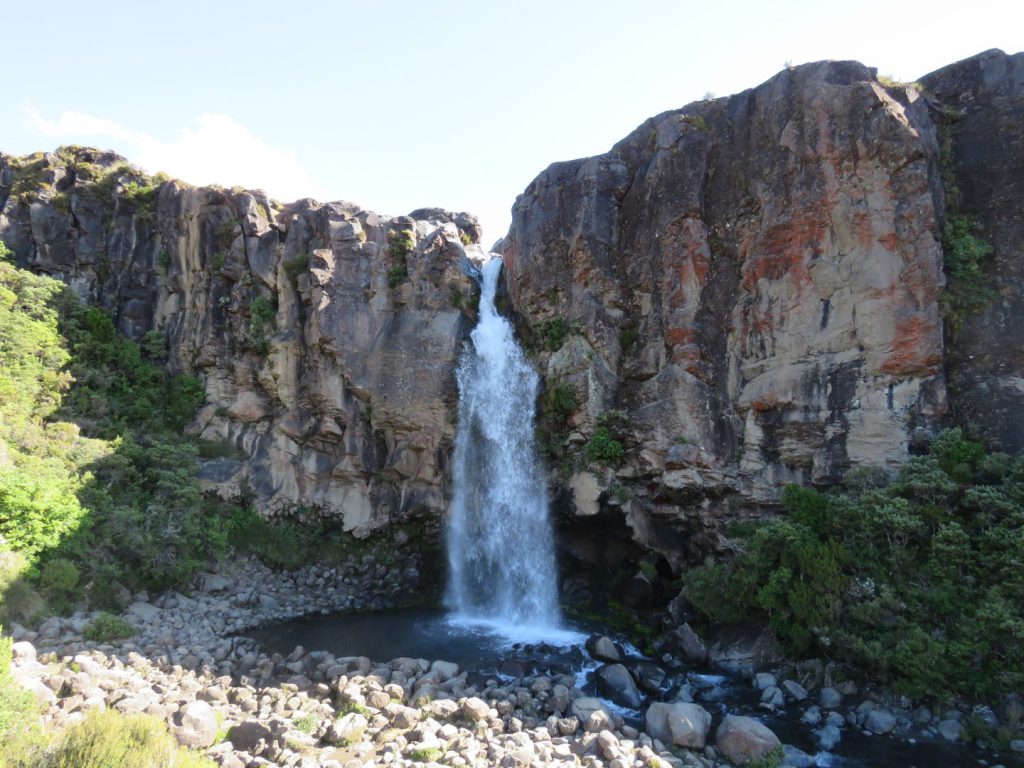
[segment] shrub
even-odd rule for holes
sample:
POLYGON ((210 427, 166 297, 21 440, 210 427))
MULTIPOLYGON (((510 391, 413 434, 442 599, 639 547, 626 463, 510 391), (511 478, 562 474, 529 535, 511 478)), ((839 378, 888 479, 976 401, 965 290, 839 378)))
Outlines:
POLYGON ((8 747, 12 742, 17 743, 25 732, 37 727, 37 708, 33 695, 15 682, 11 673, 11 652, 12 638, 0 636, 0 757, 4 757, 8 747))
POLYGON ((948 280, 942 301, 944 313, 954 332, 958 330, 967 315, 985 309, 995 298, 997 294, 989 287, 982 269, 982 264, 992 253, 992 246, 977 235, 979 226, 973 218, 963 215, 955 214, 947 217, 944 223, 942 240, 945 268, 948 280))
POLYGON ((55 558, 44 564, 41 570, 40 585, 45 589, 57 591, 71 591, 76 587, 80 579, 80 573, 78 569, 71 561, 61 558, 55 558))
POLYGON ((389 254, 394 258, 403 258, 415 248, 415 234, 410 230, 399 230, 388 233, 389 247, 389 254))
POLYGON ((611 466, 615 466, 621 463, 625 452, 621 442, 613 437, 607 427, 598 427, 586 446, 587 457, 593 462, 611 466))
POLYGON ((159 719, 146 715, 125 716, 109 710, 103 711, 91 710, 83 721, 67 730, 45 754, 27 764, 29 768, 214 768, 215 762, 180 747, 159 719))
POLYGON ((317 729, 317 722, 316 717, 312 714, 305 714, 293 721, 295 726, 300 731, 307 734, 311 734, 317 729))
POLYGON ((136 630, 121 618, 108 613, 102 613, 85 627, 83 635, 89 641, 104 643, 128 638, 133 636, 136 630))
POLYGON ((390 288, 395 288, 407 279, 408 275, 408 271, 406 265, 402 265, 388 270, 387 275, 388 284, 390 288))
POLYGON ((1024 457, 986 459, 980 446, 964 438, 960 430, 949 430, 936 437, 929 455, 911 458, 888 486, 882 473, 861 473, 847 482, 848 490, 824 494, 790 486, 782 497, 788 516, 756 527, 746 539, 736 541, 738 553, 731 561, 698 568, 685 575, 683 592, 696 608, 714 621, 734 621, 761 614, 794 654, 815 651, 856 663, 893 683, 898 691, 910 696, 995 696, 1024 686, 1024 649, 1018 639, 1024 627, 1024 583, 1019 574, 1024 550, 1024 457))
POLYGON ((275 328, 276 322, 276 303, 269 298, 260 296, 254 299, 250 305, 250 328, 246 339, 250 347, 262 354, 267 354, 269 347, 267 334, 275 328))

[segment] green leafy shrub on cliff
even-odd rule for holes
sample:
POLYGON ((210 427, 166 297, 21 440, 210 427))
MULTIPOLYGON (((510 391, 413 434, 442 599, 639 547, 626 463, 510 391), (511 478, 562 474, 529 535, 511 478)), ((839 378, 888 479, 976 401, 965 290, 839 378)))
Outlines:
POLYGON ((1024 457, 989 454, 957 430, 949 430, 936 437, 927 456, 912 457, 890 483, 880 482, 877 473, 851 472, 845 490, 826 494, 790 486, 782 497, 788 516, 735 534, 739 553, 730 561, 693 570, 685 577, 684 595, 712 620, 734 621, 761 614, 793 653, 817 652, 859 664, 894 682, 898 690, 912 696, 993 695, 1019 689, 1024 683, 1024 466, 1024 457))
POLYGON ((413 231, 406 229, 389 232, 388 236, 390 256, 394 258, 403 258, 415 248, 416 241, 413 231))
POLYGON ((942 241, 947 284, 942 301, 944 313, 955 331, 961 326, 966 315, 984 309, 995 299, 996 294, 988 285, 982 270, 982 263, 992 255, 992 246, 978 235, 979 225, 973 218, 965 215, 954 214, 947 217, 944 223, 942 241))
POLYGON ((118 335, 111 319, 102 310, 83 308, 58 280, 32 274, 0 260, 0 457, 0 522, 3 599, 0 612, 19 620, 43 611, 42 595, 61 611, 85 595, 99 606, 115 607, 124 588, 158 588, 185 583, 195 568, 224 544, 216 537, 218 521, 202 514, 203 503, 196 479, 196 446, 180 434, 204 398, 203 386, 192 376, 172 376, 148 359, 137 343, 118 335))

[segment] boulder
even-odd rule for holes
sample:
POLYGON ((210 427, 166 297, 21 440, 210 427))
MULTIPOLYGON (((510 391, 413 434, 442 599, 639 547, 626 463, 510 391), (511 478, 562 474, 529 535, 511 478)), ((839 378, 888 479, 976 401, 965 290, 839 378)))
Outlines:
POLYGON ((889 733, 896 727, 896 719, 894 715, 887 710, 879 708, 875 708, 866 713, 864 724, 865 729, 872 733, 877 735, 889 733))
POLYGON ((591 656, 596 660, 614 663, 620 661, 621 656, 613 641, 606 636, 593 635, 586 642, 586 647, 591 656))
POLYGON ((716 733, 716 747, 730 761, 739 766, 745 766, 774 752, 782 753, 781 740, 767 727, 751 717, 729 715, 720 724, 716 733))
POLYGON ((596 677, 597 687, 600 692, 619 705, 635 709, 639 708, 643 702, 643 698, 633 678, 627 668, 621 664, 610 664, 597 669, 596 677))
POLYGON ((339 745, 347 745, 358 739, 369 725, 368 719, 361 714, 353 712, 345 715, 333 721, 330 725, 323 739, 329 743, 339 745))
POLYGON ((701 705, 690 703, 671 703, 655 702, 648 707, 645 717, 647 734, 667 744, 696 749, 704 749, 712 717, 701 705))
POLYGON ((684 659, 693 664, 703 664, 707 658, 707 649, 704 642, 688 623, 685 623, 675 629, 674 635, 684 659))
POLYGON ((819 705, 824 709, 834 709, 840 706, 843 698, 841 693, 834 688, 830 687, 824 687, 819 693, 819 705))
POLYGON ((187 704, 175 717, 175 724, 171 730, 179 743, 192 749, 201 749, 211 746, 216 739, 218 731, 218 724, 215 711, 208 703, 200 701, 194 701, 187 704))

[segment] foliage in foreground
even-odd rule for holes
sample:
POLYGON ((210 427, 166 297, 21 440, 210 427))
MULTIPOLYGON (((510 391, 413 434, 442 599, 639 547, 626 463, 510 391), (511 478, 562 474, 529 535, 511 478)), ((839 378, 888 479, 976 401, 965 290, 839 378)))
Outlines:
POLYGON ((47 744, 45 738, 38 736, 34 739, 17 741, 4 745, 0 754, 0 765, 10 768, 213 768, 214 762, 179 745, 160 720, 148 715, 122 715, 110 710, 101 711, 93 709, 81 723, 73 726, 47 744))
POLYGON ((735 621, 766 613, 770 626, 794 653, 816 652, 857 663, 894 682, 897 690, 911 696, 992 696, 1024 687, 1024 458, 986 453, 980 444, 966 440, 959 430, 946 430, 935 439, 928 455, 911 458, 891 483, 881 472, 859 471, 848 474, 845 490, 826 495, 791 485, 782 497, 789 516, 733 533, 742 549, 730 562, 698 568, 688 574, 684 594, 703 614, 716 621, 735 621))

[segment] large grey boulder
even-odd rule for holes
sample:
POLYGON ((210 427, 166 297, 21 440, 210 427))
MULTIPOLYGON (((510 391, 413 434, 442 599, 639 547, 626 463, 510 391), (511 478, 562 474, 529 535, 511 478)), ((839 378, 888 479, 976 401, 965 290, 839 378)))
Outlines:
POLYGON ((635 709, 640 707, 643 702, 643 698, 633 678, 627 668, 621 664, 612 664, 601 667, 596 673, 598 690, 614 702, 623 706, 635 709))
POLYGON ((646 730, 649 735, 667 744, 696 749, 703 749, 712 720, 711 715, 701 705, 690 703, 674 703, 654 702, 648 708, 645 716, 646 730))
POLYGON ((707 649, 704 642, 687 622, 675 629, 674 634, 680 648, 681 653, 686 660, 694 664, 703 664, 707 657, 707 649))
POLYGON ((720 724, 716 733, 716 747, 730 761, 739 766, 745 766, 770 754, 777 751, 781 753, 782 747, 780 740, 768 727, 750 717, 729 715, 720 724))
POLYGON ((606 636, 591 636, 586 642, 586 646, 587 650, 594 659, 613 663, 620 661, 621 657, 617 648, 612 640, 606 636))
POLYGON ((201 749, 211 746, 217 738, 218 726, 215 710, 207 703, 202 701, 194 701, 187 704, 175 717, 175 724, 171 729, 173 734, 179 743, 192 749, 201 749))

